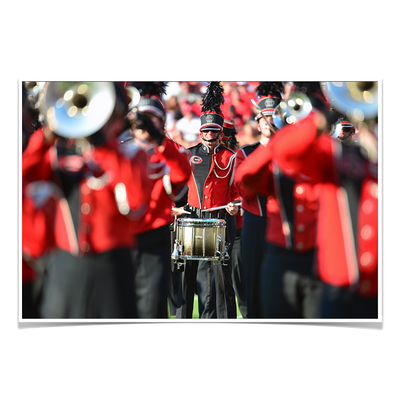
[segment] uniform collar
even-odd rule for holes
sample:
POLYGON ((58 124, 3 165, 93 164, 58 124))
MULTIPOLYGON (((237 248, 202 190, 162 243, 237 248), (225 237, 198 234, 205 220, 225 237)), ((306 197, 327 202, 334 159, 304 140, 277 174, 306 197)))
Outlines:
MULTIPOLYGON (((205 153, 210 154, 210 151, 208 147, 202 143, 201 144, 201 148, 205 153)), ((221 148, 220 144, 219 143, 215 148, 213 152, 213 154, 215 154, 219 152, 221 148)))

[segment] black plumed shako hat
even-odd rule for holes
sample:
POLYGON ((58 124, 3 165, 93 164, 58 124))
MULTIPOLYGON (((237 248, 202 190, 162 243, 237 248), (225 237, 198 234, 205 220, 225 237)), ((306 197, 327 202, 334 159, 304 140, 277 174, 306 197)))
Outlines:
POLYGON ((166 117, 166 108, 164 103, 162 99, 162 95, 166 93, 166 88, 167 86, 165 82, 130 82, 126 85, 135 87, 138 91, 140 95, 140 99, 138 103, 135 107, 139 112, 148 112, 152 114, 165 121, 166 117))
POLYGON ((262 111, 262 113, 258 113, 254 119, 258 121, 262 116, 262 114, 266 115, 273 115, 277 106, 279 105, 282 99, 283 85, 281 82, 260 82, 260 83, 255 90, 256 93, 259 98, 258 105, 262 111))
POLYGON ((224 117, 220 107, 224 102, 224 98, 223 94, 224 92, 223 88, 220 84, 220 82, 210 82, 205 93, 204 94, 202 100, 202 108, 200 118, 201 125, 200 127, 200 131, 213 130, 223 130, 224 117))

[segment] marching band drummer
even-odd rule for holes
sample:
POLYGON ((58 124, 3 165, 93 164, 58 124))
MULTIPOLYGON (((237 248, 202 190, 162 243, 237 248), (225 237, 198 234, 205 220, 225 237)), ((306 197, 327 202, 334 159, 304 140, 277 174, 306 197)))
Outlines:
MULTIPOLYGON (((252 188, 248 188, 236 179, 236 185, 242 198, 243 217, 242 236, 242 258, 248 318, 257 318, 261 317, 259 286, 261 265, 267 246, 265 239, 266 226, 267 222, 266 207, 267 200, 266 193, 266 186, 262 192, 255 192, 252 188)), ((267 146, 272 135, 270 128, 266 121, 266 119, 273 125, 273 115, 275 110, 282 98, 283 87, 282 83, 276 82, 260 82, 255 91, 259 98, 258 105, 261 110, 255 117, 261 137, 258 142, 241 147, 237 152, 236 171, 240 170, 240 166, 244 160, 248 159, 251 155, 260 145, 267 146)))
MULTIPOLYGON (((193 170, 191 177, 188 183, 188 204, 183 208, 199 218, 212 218, 225 219, 226 212, 234 216, 238 211, 238 206, 232 202, 241 199, 233 185, 235 157, 235 152, 219 144, 222 134, 224 118, 219 106, 224 102, 223 89, 219 82, 211 82, 208 86, 203 98, 201 117, 200 137, 201 143, 189 148, 190 160, 193 170), (225 209, 207 212, 207 209, 226 205, 225 209)), ((185 269, 181 274, 176 318, 192 318, 193 304, 197 277, 197 290, 199 301, 199 312, 200 318, 236 318, 236 309, 235 294, 232 283, 231 269, 220 262, 215 262, 203 260, 197 261, 192 260, 187 262, 185 269)), ((232 243, 233 239, 228 237, 229 229, 227 229, 227 241, 232 243)))
POLYGON ((135 268, 132 262, 131 251, 134 239, 130 233, 132 221, 145 213, 150 197, 150 183, 146 169, 146 154, 140 149, 134 154, 122 155, 115 139, 127 126, 125 116, 128 111, 128 100, 122 84, 111 82, 49 82, 46 88, 46 124, 33 133, 22 156, 22 183, 40 180, 58 185, 61 197, 58 202, 53 224, 55 248, 49 263, 49 271, 43 292, 41 314, 43 318, 137 318, 134 280, 135 268), (89 104, 89 114, 96 117, 87 119, 83 110, 89 104), (90 102, 94 97, 101 98, 101 102, 90 102), (73 118, 74 113, 81 116, 77 119, 73 118), (66 118, 68 110, 72 116, 66 118))
POLYGON ((188 192, 186 182, 190 179, 191 169, 186 150, 164 134, 164 128, 166 117, 166 109, 161 97, 165 92, 165 84, 161 82, 138 82, 134 85, 142 97, 134 110, 128 112, 128 119, 132 125, 132 129, 134 140, 126 141, 122 144, 129 153, 129 148, 135 149, 137 146, 145 149, 148 157, 148 173, 152 183, 151 198, 148 211, 141 219, 133 224, 132 233, 137 237, 137 247, 132 250, 138 266, 135 281, 139 318, 168 318, 167 303, 171 270, 171 242, 169 225, 174 221, 171 209, 173 205, 188 192))

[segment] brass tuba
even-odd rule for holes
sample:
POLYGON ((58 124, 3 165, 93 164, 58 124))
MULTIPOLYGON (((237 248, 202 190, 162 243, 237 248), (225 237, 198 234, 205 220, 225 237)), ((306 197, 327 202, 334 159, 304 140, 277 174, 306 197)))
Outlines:
POLYGON ((368 119, 375 118, 378 114, 378 82, 374 81, 362 81, 358 82, 321 82, 321 87, 331 107, 344 115, 353 122, 358 123, 368 119))
POLYGON ((40 107, 42 113, 46 124, 53 132, 60 136, 67 138, 83 138, 91 135, 103 127, 112 115, 116 101, 116 91, 113 82, 49 82, 44 89, 44 97, 40 107))

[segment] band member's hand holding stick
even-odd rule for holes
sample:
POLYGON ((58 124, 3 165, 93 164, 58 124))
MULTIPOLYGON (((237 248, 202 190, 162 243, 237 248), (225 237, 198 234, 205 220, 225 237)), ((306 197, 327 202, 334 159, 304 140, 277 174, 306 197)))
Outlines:
POLYGON ((174 207, 172 207, 172 208, 171 214, 174 216, 179 216, 185 214, 191 214, 191 213, 185 210, 184 211, 184 207, 178 207, 180 208, 174 207))
POLYGON ((225 208, 227 212, 231 215, 236 215, 239 210, 239 207, 235 204, 231 202, 225 208))

